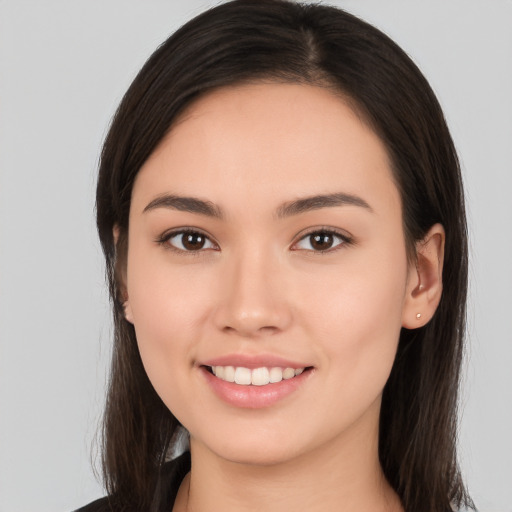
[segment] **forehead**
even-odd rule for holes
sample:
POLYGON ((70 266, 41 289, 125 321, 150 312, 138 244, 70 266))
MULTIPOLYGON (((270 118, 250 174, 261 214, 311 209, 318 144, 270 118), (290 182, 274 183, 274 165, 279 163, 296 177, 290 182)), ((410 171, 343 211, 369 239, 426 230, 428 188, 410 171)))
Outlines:
POLYGON ((208 93, 187 108, 141 169, 134 185, 133 201, 141 208, 157 194, 172 193, 202 196, 219 204, 226 203, 235 210, 252 206, 260 208, 305 195, 330 193, 340 191, 361 196, 368 196, 376 203, 399 202, 386 149, 379 138, 347 103, 328 89, 310 85, 266 83, 227 87, 208 93))

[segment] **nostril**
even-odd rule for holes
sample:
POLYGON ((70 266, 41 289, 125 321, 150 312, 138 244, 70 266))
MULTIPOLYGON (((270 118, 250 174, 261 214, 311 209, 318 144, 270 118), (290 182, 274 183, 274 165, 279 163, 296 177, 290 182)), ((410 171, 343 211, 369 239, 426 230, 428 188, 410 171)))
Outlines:
POLYGON ((276 334, 281 330, 275 326, 264 326, 260 327, 252 325, 245 323, 246 324, 241 324, 237 327, 227 325, 223 327, 223 332, 228 333, 236 333, 243 337, 251 337, 255 335, 272 335, 276 334))

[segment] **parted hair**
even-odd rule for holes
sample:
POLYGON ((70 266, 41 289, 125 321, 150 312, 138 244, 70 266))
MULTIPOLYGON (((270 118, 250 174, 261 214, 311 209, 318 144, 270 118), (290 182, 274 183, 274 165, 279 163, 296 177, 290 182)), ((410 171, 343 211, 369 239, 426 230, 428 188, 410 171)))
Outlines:
POLYGON ((111 371, 102 432, 102 460, 104 479, 113 510, 152 510, 161 468, 172 448, 181 425, 156 394, 143 367, 133 326, 124 319, 122 275, 129 241, 127 233, 132 188, 137 172, 171 128, 178 115, 200 96, 220 87, 258 81, 311 84, 329 88, 355 109, 385 144, 402 202, 403 226, 409 257, 414 259, 414 248, 435 222, 443 224, 446 234, 442 298, 433 319, 422 328, 401 331, 396 359, 383 393, 379 432, 379 455, 384 474, 408 512, 442 512, 472 504, 461 479, 456 453, 458 391, 465 333, 467 281, 467 239, 463 187, 457 155, 441 109, 431 87, 411 59, 385 34, 362 20, 336 7, 279 0, 237 0, 221 4, 195 17, 166 40, 149 58, 124 96, 113 119, 102 150, 97 187, 97 226, 106 261, 106 271, 113 308, 114 334, 111 371))

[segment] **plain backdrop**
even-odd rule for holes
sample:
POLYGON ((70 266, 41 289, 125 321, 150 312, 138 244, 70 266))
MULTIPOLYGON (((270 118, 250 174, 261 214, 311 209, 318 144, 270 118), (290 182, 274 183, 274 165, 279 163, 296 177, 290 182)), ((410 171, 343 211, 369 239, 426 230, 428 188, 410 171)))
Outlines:
MULTIPOLYGON (((0 0, 0 512, 68 511, 104 494, 90 467, 95 458, 94 437, 103 402, 110 347, 110 317, 104 283, 102 258, 96 236, 93 216, 95 177, 100 147, 110 119, 124 91, 147 57, 172 31, 213 2, 198 0, 0 0)), ((462 161, 468 204, 471 249, 469 339, 461 412, 460 447, 463 472, 476 503, 485 512, 512 512, 512 116, 512 2, 508 0, 342 0, 333 3, 363 17, 389 34, 411 55, 430 81, 443 106, 462 161)))

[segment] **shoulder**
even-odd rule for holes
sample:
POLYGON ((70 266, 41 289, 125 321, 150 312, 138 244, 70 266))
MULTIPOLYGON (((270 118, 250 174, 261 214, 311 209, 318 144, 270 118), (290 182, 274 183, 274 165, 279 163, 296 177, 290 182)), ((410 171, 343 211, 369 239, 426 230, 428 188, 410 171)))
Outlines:
MULTIPOLYGON (((161 473, 154 504, 158 504, 156 510, 164 512, 173 506, 179 487, 184 477, 190 470, 190 452, 186 452, 178 457, 164 464, 161 473)), ((122 512, 119 508, 115 506, 111 497, 107 496, 94 501, 83 507, 73 512, 122 512)))
POLYGON ((85 506, 78 509, 74 512, 112 512, 113 510, 110 505, 108 496, 94 501, 85 506))

